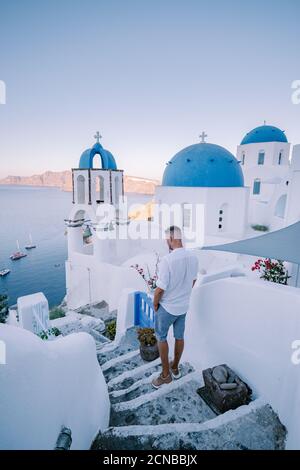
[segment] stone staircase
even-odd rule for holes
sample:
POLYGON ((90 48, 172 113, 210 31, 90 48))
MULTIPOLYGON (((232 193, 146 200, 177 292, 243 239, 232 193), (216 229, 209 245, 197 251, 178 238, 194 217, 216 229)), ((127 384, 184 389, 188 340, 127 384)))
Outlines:
POLYGON ((194 370, 188 362, 181 365, 182 377, 156 390, 151 385, 152 378, 160 372, 160 359, 150 362, 143 361, 139 353, 139 347, 134 328, 127 330, 127 333, 118 346, 96 339, 98 360, 100 364, 108 386, 111 404, 110 427, 104 432, 98 435, 92 445, 92 449, 111 450, 167 450, 252 449, 284 449, 286 431, 271 407, 261 399, 254 400, 250 404, 217 416, 196 392, 203 384, 202 374, 194 370))

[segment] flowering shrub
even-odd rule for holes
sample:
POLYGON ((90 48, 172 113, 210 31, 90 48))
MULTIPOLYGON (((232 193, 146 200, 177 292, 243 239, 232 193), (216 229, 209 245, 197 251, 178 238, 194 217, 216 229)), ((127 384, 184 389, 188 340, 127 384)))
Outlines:
POLYGON ((156 258, 155 271, 153 275, 151 275, 148 265, 147 265, 146 269, 146 273, 145 271, 142 267, 137 264, 130 266, 133 268, 139 273, 144 280, 147 285, 148 288, 152 291, 156 289, 156 284, 158 277, 158 265, 160 260, 159 255, 160 254, 156 253, 156 258))
POLYGON ((258 259, 252 267, 252 271, 259 271, 261 275, 260 278, 273 282, 286 285, 288 280, 291 276, 288 275, 288 272, 284 265, 282 261, 278 260, 273 261, 269 258, 264 259, 258 259))

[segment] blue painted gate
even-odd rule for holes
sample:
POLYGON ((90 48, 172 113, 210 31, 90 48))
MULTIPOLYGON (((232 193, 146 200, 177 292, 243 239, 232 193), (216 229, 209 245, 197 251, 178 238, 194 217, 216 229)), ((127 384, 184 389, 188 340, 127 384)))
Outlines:
POLYGON ((153 306, 152 298, 144 292, 136 292, 134 302, 134 322, 135 326, 154 328, 154 316, 155 314, 153 306))

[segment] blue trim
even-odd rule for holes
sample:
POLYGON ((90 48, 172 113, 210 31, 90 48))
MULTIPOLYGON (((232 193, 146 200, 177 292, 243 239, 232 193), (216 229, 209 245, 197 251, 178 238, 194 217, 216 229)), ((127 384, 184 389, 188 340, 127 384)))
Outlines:
POLYGON ((81 169, 93 169, 93 160, 95 155, 100 155, 101 161, 102 169, 107 169, 116 170, 117 168, 116 162, 112 154, 107 150, 102 147, 100 143, 96 143, 91 149, 88 149, 83 152, 80 158, 79 167, 81 169))
POLYGON ((134 325, 144 328, 154 328, 155 323, 154 316, 155 314, 152 299, 144 292, 135 292, 134 303, 134 325))

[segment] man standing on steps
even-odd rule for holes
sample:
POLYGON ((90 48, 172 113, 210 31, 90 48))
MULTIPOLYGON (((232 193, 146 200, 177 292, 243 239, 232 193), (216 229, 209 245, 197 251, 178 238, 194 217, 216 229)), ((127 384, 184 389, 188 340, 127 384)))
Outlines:
POLYGON ((159 351, 162 364, 162 371, 160 375, 152 381, 153 388, 158 388, 171 382, 173 378, 178 380, 181 376, 179 368, 179 364, 184 348, 184 335, 186 314, 188 309, 191 292, 197 278, 198 268, 198 259, 191 251, 187 251, 183 246, 181 228, 172 225, 166 232, 166 238, 170 253, 162 258, 159 268, 157 287, 154 294, 155 326, 155 333, 157 338, 159 351), (174 358, 169 364, 169 349, 167 339, 168 332, 171 325, 173 326, 175 341, 174 358))

